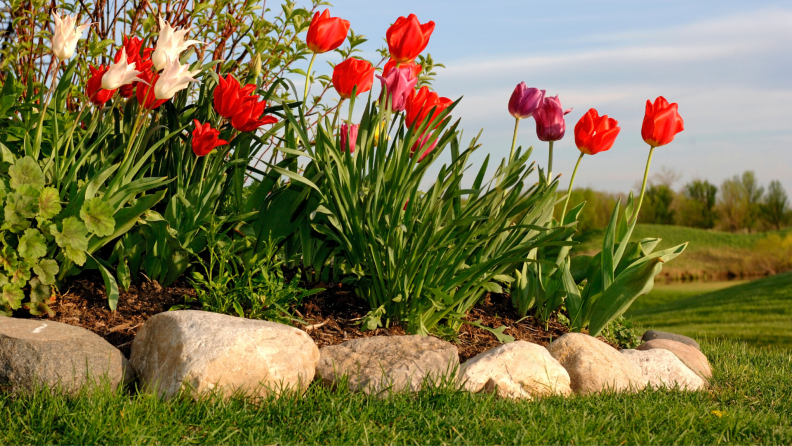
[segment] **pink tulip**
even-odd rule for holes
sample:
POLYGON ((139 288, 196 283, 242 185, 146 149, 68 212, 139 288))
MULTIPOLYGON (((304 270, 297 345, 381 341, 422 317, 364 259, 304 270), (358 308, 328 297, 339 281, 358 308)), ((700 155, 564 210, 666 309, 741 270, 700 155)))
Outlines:
POLYGON ((524 81, 516 86, 512 94, 508 104, 509 113, 517 119, 524 119, 532 116, 537 108, 543 101, 545 94, 545 90, 540 90, 536 88, 528 88, 524 81))
POLYGON ((399 112, 404 111, 410 94, 414 89, 418 81, 417 77, 413 75, 413 70, 409 67, 404 67, 400 68, 394 67, 388 73, 384 73, 385 77, 377 75, 377 77, 382 82, 383 94, 388 94, 391 98, 393 112, 399 112))
POLYGON ((557 141, 563 139, 565 132, 565 124, 564 115, 568 114, 572 109, 563 110, 560 100, 556 97, 545 97, 542 102, 536 109, 533 116, 536 122, 536 130, 538 138, 543 141, 557 141))
POLYGON ((355 124, 351 125, 345 123, 341 125, 340 143, 342 152, 348 151, 350 153, 354 153, 358 131, 359 125, 355 124))

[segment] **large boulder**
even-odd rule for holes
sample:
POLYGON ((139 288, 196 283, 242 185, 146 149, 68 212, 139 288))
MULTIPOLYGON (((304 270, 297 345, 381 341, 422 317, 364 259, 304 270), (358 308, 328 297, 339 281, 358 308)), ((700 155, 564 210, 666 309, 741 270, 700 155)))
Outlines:
POLYGON ((94 333, 82 328, 43 319, 20 319, 0 316, 0 384, 10 386, 12 391, 29 391, 41 385, 73 394, 86 385, 91 386, 108 384, 113 388, 132 379, 133 375, 126 359, 119 350, 94 333))
POLYGON ((657 339, 663 339, 675 341, 692 346, 693 347, 700 351, 701 350, 700 346, 697 341, 689 337, 674 333, 655 330, 648 330, 643 334, 642 339, 643 342, 646 342, 657 339))
POLYGON ((707 384, 702 378, 685 365, 670 351, 663 349, 639 350, 627 349, 620 352, 639 367, 651 386, 655 388, 675 388, 692 391, 705 389, 707 384))
POLYGON ((360 338, 320 349, 321 357, 316 370, 318 379, 326 386, 334 386, 343 379, 347 379, 350 390, 383 396, 391 392, 420 390, 424 384, 439 385, 445 379, 455 379, 459 365, 458 352, 456 346, 436 338, 425 336, 411 335, 407 336, 385 336, 360 338))
POLYGON ((497 393, 501 397, 529 400, 548 395, 569 395, 572 391, 570 385, 570 376, 557 360, 553 358, 545 347, 524 341, 514 341, 486 351, 465 362, 460 368, 459 379, 466 390, 473 392, 497 393))
POLYGON ((287 389, 304 391, 313 379, 319 355, 318 347, 305 332, 289 326, 272 322, 246 319, 209 312, 186 310, 160 313, 147 320, 133 341, 130 362, 137 373, 143 390, 166 397, 174 397, 183 387, 195 396, 215 391, 227 396, 235 392, 255 397, 276 394, 287 389))
POLYGON ((567 333, 551 343, 547 351, 568 371, 571 381, 571 387, 574 392, 580 394, 589 394, 607 391, 634 391, 644 388, 648 382, 640 368, 611 346, 588 335, 580 333, 567 333))
POLYGON ((712 378, 712 373, 711 368, 707 358, 702 352, 691 346, 677 341, 662 339, 656 339, 644 343, 637 347, 637 350, 645 351, 655 349, 662 349, 669 350, 681 360, 685 365, 705 379, 712 378))

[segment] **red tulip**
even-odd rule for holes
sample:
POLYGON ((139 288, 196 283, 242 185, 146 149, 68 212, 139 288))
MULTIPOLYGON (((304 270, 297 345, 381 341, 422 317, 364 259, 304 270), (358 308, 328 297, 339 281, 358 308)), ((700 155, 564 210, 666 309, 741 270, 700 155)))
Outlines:
POLYGON ((166 99, 162 100, 155 99, 154 87, 159 79, 160 75, 158 74, 154 74, 149 68, 149 70, 142 72, 138 77, 150 85, 141 84, 136 86, 136 96, 138 104, 142 104, 143 107, 149 110, 154 110, 169 100, 166 99))
POLYGON ((101 83, 103 75, 107 72, 108 68, 103 65, 101 65, 97 68, 89 64, 89 68, 91 72, 91 76, 86 83, 86 93, 92 103, 98 106, 101 106, 111 99, 116 90, 105 90, 101 88, 101 83))
MULTIPOLYGON (((399 64, 398 68, 410 68, 412 76, 416 77, 420 74, 422 70, 422 66, 417 63, 413 61, 411 62, 403 62, 399 64)), ((382 73, 384 76, 391 72, 392 68, 396 68, 397 62, 391 57, 384 67, 382 73)))
POLYGON ((210 123, 208 123, 201 125, 199 121, 194 119, 195 128, 192 134, 192 149, 197 156, 206 156, 216 147, 228 144, 228 142, 224 140, 218 139, 219 131, 210 127, 210 123))
MULTIPOLYGON (((143 40, 136 37, 130 38, 124 34, 123 39, 123 48, 127 57, 127 64, 135 63, 135 69, 143 73, 150 71, 152 69, 153 63, 149 57, 154 48, 146 48, 142 50, 143 54, 141 55, 143 40)), ((119 92, 122 97, 129 98, 133 96, 136 83, 120 86, 119 92)), ((123 53, 119 50, 114 57, 114 62, 118 64, 123 53)), ((143 79, 142 74, 137 77, 143 79)))
POLYGON ((350 27, 350 22, 339 18, 331 18, 328 8, 321 13, 316 12, 311 22, 306 39, 306 43, 309 49, 314 53, 321 54, 335 49, 342 45, 346 37, 350 27))
POLYGON ((259 95, 247 96, 241 99, 238 112, 233 115, 231 122, 232 126, 239 131, 244 132, 253 131, 264 125, 276 123, 277 119, 272 116, 267 116, 260 118, 266 106, 266 101, 259 101, 259 95))
POLYGON ((589 155, 593 155, 611 149, 620 131, 616 120, 605 115, 599 117, 597 110, 592 108, 584 115, 581 118, 575 126, 574 131, 575 142, 577 147, 581 152, 589 155))
POLYGON ((357 86, 356 95, 370 90, 373 82, 375 69, 368 61, 352 58, 350 58, 336 65, 333 71, 332 79, 334 87, 340 96, 345 99, 350 98, 354 87, 357 86))
POLYGON ((683 125, 683 120, 678 112, 678 103, 673 103, 669 104, 665 98, 661 96, 655 100, 654 105, 647 99, 645 116, 643 122, 641 134, 645 142, 653 147, 660 147, 672 142, 676 134, 684 130, 683 125))
POLYGON ((218 114, 224 118, 232 118, 240 109, 240 105, 242 98, 247 97, 255 90, 256 86, 251 84, 241 87, 239 82, 229 73, 225 79, 220 75, 218 86, 214 89, 213 100, 214 107, 218 114))
MULTIPOLYGON (((453 100, 443 97, 439 97, 437 93, 430 91, 428 87, 424 86, 417 91, 412 91, 407 102, 405 120, 408 127, 412 127, 415 122, 415 126, 420 126, 428 116, 433 107, 435 110, 429 121, 430 123, 436 119, 445 109, 453 103, 453 100)), ((441 124, 437 122, 434 127, 435 128, 441 124)))
POLYGON ((341 151, 344 152, 354 153, 355 149, 356 141, 358 134, 359 124, 349 125, 345 123, 341 125, 340 132, 340 141, 341 151))
POLYGON ((407 18, 403 17, 399 17, 394 24, 389 27, 386 33, 386 38, 391 56, 398 62, 402 63, 412 61, 425 49, 428 44, 431 35, 435 27, 435 23, 431 21, 421 25, 417 18, 414 14, 410 14, 407 18))

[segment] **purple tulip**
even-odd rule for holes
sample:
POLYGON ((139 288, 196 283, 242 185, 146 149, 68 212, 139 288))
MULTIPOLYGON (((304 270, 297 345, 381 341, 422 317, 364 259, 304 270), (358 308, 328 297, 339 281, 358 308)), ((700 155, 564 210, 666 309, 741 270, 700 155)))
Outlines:
POLYGON ((340 141, 341 151, 344 152, 354 153, 358 132, 359 124, 350 125, 345 123, 341 125, 340 132, 340 141))
POLYGON ((542 102, 545 95, 545 90, 539 90, 536 88, 528 88, 524 81, 516 86, 510 98, 508 106, 509 112, 512 116, 518 119, 524 119, 532 116, 537 108, 542 102))
POLYGON ((534 118, 536 122, 536 130, 538 138, 543 141, 557 141, 563 139, 565 132, 565 124, 564 115, 568 114, 572 109, 563 110, 560 100, 556 97, 545 97, 542 102, 536 109, 534 113, 534 118))
POLYGON ((381 80, 384 95, 386 91, 392 98, 392 112, 400 112, 405 110, 408 98, 418 82, 418 78, 413 76, 412 69, 408 67, 399 68, 394 66, 384 77, 377 75, 376 77, 381 80))

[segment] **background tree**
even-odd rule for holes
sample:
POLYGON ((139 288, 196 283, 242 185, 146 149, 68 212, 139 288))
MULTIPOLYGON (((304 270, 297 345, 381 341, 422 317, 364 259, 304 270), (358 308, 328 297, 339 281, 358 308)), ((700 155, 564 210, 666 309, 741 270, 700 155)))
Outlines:
POLYGON ((673 224, 676 212, 673 206, 676 194, 670 186, 665 184, 653 184, 647 188, 644 199, 644 206, 639 217, 639 222, 644 223, 664 224, 668 225, 673 224))
POLYGON ((740 176, 736 175, 730 179, 725 180, 721 186, 720 205, 723 226, 732 231, 737 231, 743 229, 752 230, 761 211, 761 201, 765 191, 758 183, 754 171, 746 171, 740 176))
POLYGON ((677 223, 681 225, 710 229, 715 226, 717 216, 715 210, 716 199, 718 188, 706 180, 693 180, 685 185, 683 189, 677 223))
POLYGON ((764 198, 761 208, 762 217, 769 225, 779 231, 782 225, 786 220, 788 216, 789 206, 789 201, 786 193, 780 181, 775 180, 770 182, 767 193, 764 198))

